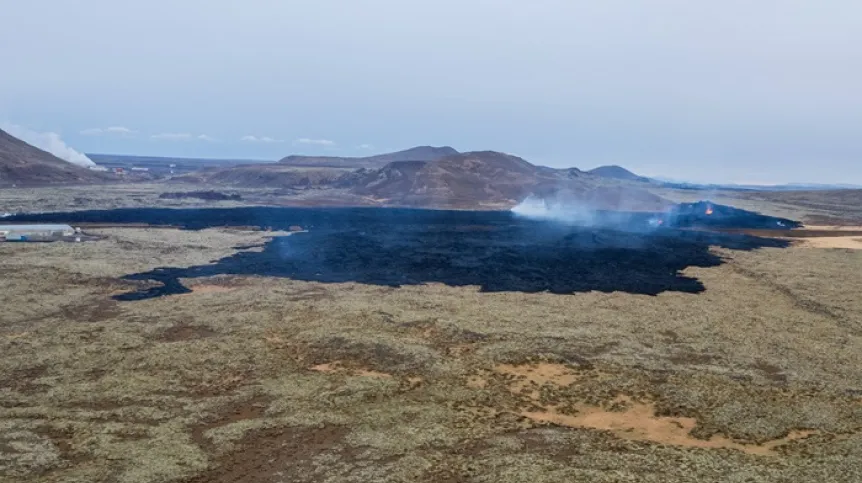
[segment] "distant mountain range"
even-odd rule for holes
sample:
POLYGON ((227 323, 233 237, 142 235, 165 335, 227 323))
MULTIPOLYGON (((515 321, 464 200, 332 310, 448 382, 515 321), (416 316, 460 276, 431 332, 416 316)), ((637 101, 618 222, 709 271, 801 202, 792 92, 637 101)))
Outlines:
MULTIPOLYGON (((268 188, 282 191, 307 204, 324 203, 331 205, 410 206, 416 207, 484 209, 510 208, 531 195, 548 199, 560 199, 597 209, 654 211, 670 205, 668 201, 649 191, 656 187, 697 190, 755 190, 764 191, 819 190, 856 187, 847 185, 796 184, 779 186, 713 185, 674 182, 647 178, 615 165, 603 166, 586 171, 575 168, 559 169, 534 165, 519 157, 493 151, 459 152, 452 147, 419 146, 405 150, 363 157, 308 156, 294 155, 270 163, 239 160, 188 159, 114 155, 92 155, 95 160, 107 166, 132 168, 133 177, 125 176, 129 180, 154 180, 252 188, 268 188)), ((117 181, 117 176, 76 166, 0 131, 0 186, 30 186, 60 184, 83 184, 117 181)))
POLYGON ((354 168, 381 168, 389 163, 401 161, 434 161, 449 156, 458 154, 458 151, 451 147, 446 146, 442 147, 420 146, 401 151, 365 157, 340 157, 291 155, 280 160, 279 163, 284 165, 298 167, 354 168))
POLYGON ((626 179, 619 179, 586 173, 575 168, 557 169, 534 165, 519 157, 492 151, 460 153, 452 148, 423 146, 402 151, 361 158, 290 156, 275 164, 249 165, 199 171, 175 178, 179 181, 245 187, 262 187, 309 190, 341 190, 341 196, 353 197, 348 202, 377 205, 447 208, 509 208, 528 196, 561 197, 600 209, 655 210, 667 206, 668 202, 626 179))
POLYGON ((84 184, 104 182, 112 178, 109 174, 95 171, 73 164, 35 147, 11 135, 0 129, 0 187, 52 185, 59 184, 84 184))

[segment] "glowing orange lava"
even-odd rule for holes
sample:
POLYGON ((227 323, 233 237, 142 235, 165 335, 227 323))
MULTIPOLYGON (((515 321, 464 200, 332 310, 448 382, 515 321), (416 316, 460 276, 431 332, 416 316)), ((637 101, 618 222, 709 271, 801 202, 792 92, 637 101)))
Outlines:
POLYGON ((705 214, 708 215, 712 215, 714 212, 714 210, 712 206, 708 206, 706 209, 705 214))

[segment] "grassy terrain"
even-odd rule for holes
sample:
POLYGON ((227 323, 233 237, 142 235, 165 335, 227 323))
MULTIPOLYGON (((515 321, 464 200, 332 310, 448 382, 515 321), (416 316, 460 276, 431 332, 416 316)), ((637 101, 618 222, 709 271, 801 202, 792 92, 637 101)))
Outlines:
MULTIPOLYGON (((381 204, 381 200, 349 193, 347 189, 291 188, 246 188, 205 183, 154 182, 114 184, 93 186, 67 186, 8 189, 0 190, 0 214, 7 212, 14 213, 123 208, 161 207, 169 208, 224 207, 270 205, 279 206, 373 206, 381 204), (209 201, 191 198, 165 199, 158 197, 164 193, 177 193, 209 190, 241 196, 241 201, 209 201)), ((812 225, 862 225, 862 190, 767 192, 741 191, 703 191, 654 188, 652 192, 672 202, 692 202, 708 199, 715 202, 774 216, 800 220, 812 225)), ((484 209, 509 209, 511 205, 504 203, 484 205, 475 204, 461 208, 484 209)), ((609 180, 604 188, 618 187, 619 181, 609 180)), ((627 202, 634 209, 638 208, 638 200, 632 199, 627 202)), ((303 168, 283 168, 302 172, 303 168)), ((627 186, 641 187, 640 183, 627 186)))
POLYGON ((721 253, 729 262, 719 267, 687 269, 708 288, 702 295, 667 293, 654 297, 617 293, 568 295, 497 293, 435 285, 393 288, 356 284, 325 284, 256 277, 224 277, 185 280, 195 293, 121 304, 109 296, 136 288, 117 277, 162 266, 191 266, 229 255, 235 246, 264 242, 264 233, 220 230, 201 231, 104 229, 105 240, 82 244, 0 244, 0 353, 0 480, 14 482, 444 481, 459 482, 657 481, 862 481, 862 320, 862 251, 799 248, 721 253))
POLYGON ((373 204, 367 200, 336 189, 321 190, 317 189, 258 189, 229 187, 199 183, 135 183, 83 186, 64 186, 8 189, 0 190, 0 214, 7 213, 56 212, 126 208, 170 208, 225 207, 271 205, 300 206, 312 205, 317 206, 358 205, 373 204), (160 194, 206 191, 240 195, 241 201, 218 201, 189 198, 160 198, 160 194))

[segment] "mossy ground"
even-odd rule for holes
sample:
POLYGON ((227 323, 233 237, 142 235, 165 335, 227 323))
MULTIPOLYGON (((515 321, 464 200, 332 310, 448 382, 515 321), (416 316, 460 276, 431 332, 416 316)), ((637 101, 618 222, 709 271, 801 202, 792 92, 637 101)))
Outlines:
POLYGON ((263 233, 217 230, 201 231, 105 229, 106 240, 84 244, 0 245, 0 477, 5 481, 51 482, 402 481, 498 482, 619 481, 862 481, 862 267, 862 251, 790 248, 744 252, 722 251, 726 265, 686 270, 707 286, 702 294, 665 293, 654 297, 615 293, 564 294, 482 293, 475 288, 434 285, 393 288, 356 284, 326 284, 260 277, 224 277, 185 280, 195 293, 134 302, 113 302, 111 295, 136 288, 118 277, 160 266, 191 266, 232 254, 233 247, 263 242, 263 233), (527 410, 552 407, 564 412, 587 406, 619 411, 619 397, 653 405, 658 416, 695 418, 694 438, 724 437, 749 445, 765 444, 800 430, 813 431, 763 456, 730 449, 704 449, 622 437, 612 431, 544 425, 522 415, 527 410), (574 376, 565 384, 531 382, 500 368, 541 362, 561 365, 574 376))

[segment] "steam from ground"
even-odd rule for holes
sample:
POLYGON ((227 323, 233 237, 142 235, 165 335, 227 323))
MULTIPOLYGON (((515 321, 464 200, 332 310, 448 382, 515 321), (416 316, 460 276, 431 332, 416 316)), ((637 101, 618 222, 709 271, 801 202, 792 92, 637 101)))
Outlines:
POLYGON ((3 123, 0 127, 9 134, 31 145, 48 152, 59 158, 76 165, 83 167, 95 167, 96 165, 90 158, 65 144, 58 134, 54 132, 37 132, 18 125, 7 123, 3 123))
POLYGON ((510 210, 516 215, 531 219, 552 221, 556 223, 591 228, 610 229, 629 232, 642 233, 652 232, 671 220, 674 215, 670 212, 660 216, 647 213, 637 213, 614 210, 598 209, 589 202, 569 193, 561 192, 547 198, 531 195, 510 210))
POLYGON ((510 210, 515 214, 527 218, 535 219, 550 220, 569 224, 584 225, 590 226, 597 223, 597 215, 595 210, 573 201, 568 201, 557 199, 550 200, 531 195, 510 210))

